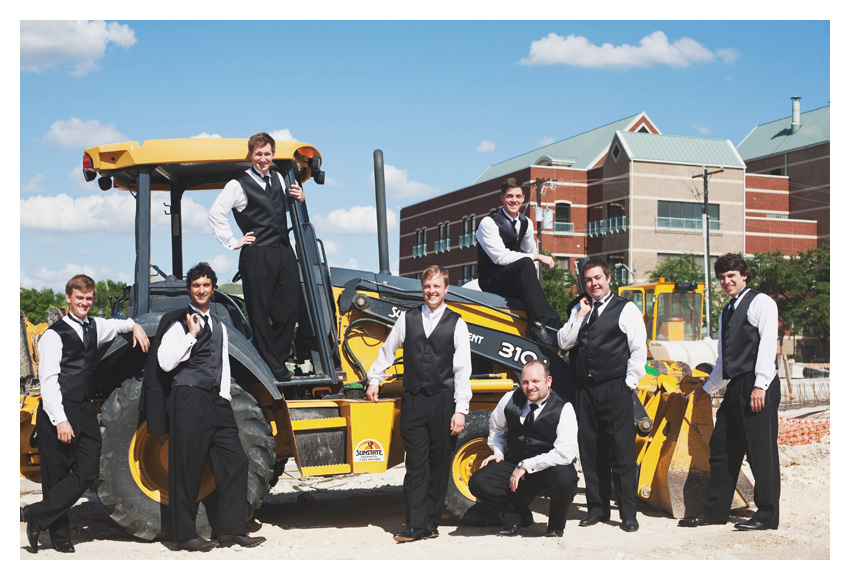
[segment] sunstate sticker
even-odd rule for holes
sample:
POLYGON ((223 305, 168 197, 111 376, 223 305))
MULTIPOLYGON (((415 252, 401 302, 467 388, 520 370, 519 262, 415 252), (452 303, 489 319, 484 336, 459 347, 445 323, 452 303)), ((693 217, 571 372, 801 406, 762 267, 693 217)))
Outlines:
POLYGON ((356 445, 354 459, 355 462, 367 462, 384 461, 385 459, 384 451, 380 443, 373 439, 365 439, 356 445))

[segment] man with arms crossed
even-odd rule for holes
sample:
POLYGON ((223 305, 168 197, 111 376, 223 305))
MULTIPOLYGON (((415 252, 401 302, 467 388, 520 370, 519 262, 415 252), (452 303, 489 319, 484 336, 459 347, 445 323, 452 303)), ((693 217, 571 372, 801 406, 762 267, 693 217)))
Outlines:
POLYGON ((248 140, 248 151, 252 166, 236 178, 227 183, 210 209, 209 220, 215 235, 222 245, 232 250, 240 249, 239 268, 242 278, 247 311, 257 349, 278 382, 288 380, 293 375, 285 366, 292 342, 300 303, 299 278, 296 259, 290 244, 287 227, 287 195, 299 202, 304 200, 304 193, 298 183, 293 183, 286 194, 284 179, 280 173, 271 170, 275 151, 275 140, 266 133, 258 133, 248 140), (233 235, 228 219, 231 210, 244 236, 238 241, 233 235))
MULTIPOLYGON (((190 299, 189 307, 165 315, 156 334, 162 340, 155 344, 146 371, 146 389, 152 385, 148 381, 148 374, 157 375, 167 385, 164 412, 169 438, 168 474, 169 498, 175 539, 178 549, 190 551, 207 551, 219 545, 257 546, 266 538, 247 536, 246 507, 248 461, 238 436, 238 429, 230 403, 230 388, 231 384, 227 329, 221 321, 210 315, 210 305, 217 281, 216 274, 207 263, 201 262, 187 272, 186 281, 190 299), (217 541, 203 539, 196 534, 197 501, 204 468, 208 462, 214 476, 217 493, 217 521, 212 523, 217 535, 217 541), (157 365, 165 375, 159 374, 153 365, 157 365)), ((162 432, 162 407, 150 406, 148 410, 148 431, 154 434, 162 432)))
POLYGON ((408 311, 398 319, 368 373, 369 385, 365 394, 369 400, 378 401, 380 379, 395 360, 395 351, 404 348, 404 370, 400 428, 405 448, 405 475, 403 485, 407 529, 392 536, 398 543, 437 537, 447 490, 454 442, 464 426, 472 394, 469 382, 471 371, 471 358, 468 327, 459 315, 447 308, 444 301, 448 286, 448 273, 442 267, 434 265, 427 268, 420 276, 425 304, 408 311))
POLYGON ((142 327, 131 320, 94 318, 87 316, 93 304, 96 287, 94 279, 81 274, 71 278, 66 285, 66 301, 69 305, 69 313, 44 332, 38 344, 41 398, 36 417, 36 426, 41 462, 43 501, 21 508, 21 520, 27 523, 27 538, 33 550, 37 552, 39 533, 45 529, 49 530, 54 549, 61 552, 74 552, 68 512, 99 474, 101 438, 97 415, 91 401, 98 346, 113 340, 120 333, 132 332, 133 344, 147 353, 150 343, 142 327))
POLYGON ((549 496, 550 505, 546 537, 562 537, 564 530, 569 506, 577 490, 578 477, 574 465, 578 449, 576 417, 571 404, 562 400, 551 390, 552 378, 545 363, 532 359, 522 369, 521 388, 505 394, 491 415, 488 443, 494 453, 483 461, 480 469, 473 474, 469 483, 470 491, 501 520, 505 527, 498 535, 515 536, 521 528, 533 524, 533 516, 528 506, 535 496, 549 496))
POLYGON ((726 524, 743 458, 746 453, 755 481, 754 496, 757 512, 749 521, 734 524, 739 531, 778 529, 779 520, 780 477, 778 449, 778 408, 780 400, 780 388, 775 366, 778 330, 778 310, 773 299, 748 287, 751 272, 741 256, 729 253, 717 259, 714 268, 721 287, 731 299, 721 315, 717 362, 706 384, 691 393, 694 405, 726 382, 724 398, 717 412, 715 426, 710 442, 710 470, 706 501, 699 515, 679 521, 681 527, 726 524))
POLYGON ((561 324, 559 314, 548 304, 533 263, 538 260, 549 268, 554 267, 554 260, 549 256, 537 253, 533 227, 529 218, 520 212, 525 196, 521 183, 516 178, 509 178, 502 184, 500 199, 503 206, 482 219, 477 230, 479 286, 484 291, 519 299, 523 302, 529 322, 527 334, 531 339, 545 346, 557 347, 554 331, 550 331, 546 328, 557 329, 561 324))
POLYGON ((573 309, 569 320, 557 334, 561 349, 570 350, 570 365, 575 369, 578 398, 579 452, 586 485, 588 514, 578 525, 585 527, 610 520, 611 471, 613 473, 622 531, 637 532, 637 470, 635 452, 634 409, 632 392, 644 374, 647 352, 646 331, 641 313, 634 304, 610 292, 610 269, 605 261, 594 258, 587 261, 582 268, 582 277, 588 297, 583 298, 573 309))

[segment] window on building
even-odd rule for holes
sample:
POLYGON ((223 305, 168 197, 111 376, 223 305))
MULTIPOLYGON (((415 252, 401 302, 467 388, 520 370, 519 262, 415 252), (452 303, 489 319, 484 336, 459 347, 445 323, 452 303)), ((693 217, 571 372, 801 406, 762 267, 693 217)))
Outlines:
POLYGON ((562 257, 556 256, 555 259, 556 259, 558 268, 559 268, 565 271, 569 271, 570 267, 570 257, 562 257))
POLYGON ((616 143, 612 151, 613 160, 614 158, 615 162, 618 158, 620 153, 620 149, 618 145, 616 143))
POLYGON ((607 218, 616 218, 621 217, 625 215, 624 203, 622 202, 607 203, 607 218))
MULTIPOLYGON (((702 220, 702 204, 693 202, 664 201, 658 200, 658 217, 663 218, 692 219, 702 220)), ((719 204, 709 204, 709 218, 715 221, 719 219, 719 204)))
POLYGON ((571 206, 569 203, 557 202, 555 208, 555 220, 554 231, 564 233, 572 233, 573 229, 573 225, 571 219, 571 206))
POLYGON ((608 254, 606 259, 611 273, 611 279, 612 285, 620 286, 628 283, 629 272, 624 268, 617 268, 614 266, 618 263, 626 264, 625 256, 621 254, 608 254))

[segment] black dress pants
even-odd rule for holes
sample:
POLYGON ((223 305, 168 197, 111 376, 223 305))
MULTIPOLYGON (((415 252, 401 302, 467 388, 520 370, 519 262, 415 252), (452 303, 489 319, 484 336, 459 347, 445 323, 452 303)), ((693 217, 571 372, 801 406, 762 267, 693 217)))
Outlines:
POLYGON ((557 329, 561 326, 560 316, 548 303, 539 281, 533 260, 529 257, 520 259, 505 266, 499 266, 497 270, 479 277, 479 284, 482 290, 502 296, 520 299, 525 307, 528 320, 541 322, 549 327, 557 329))
POLYGON ((277 378, 286 373, 285 363, 288 357, 294 334, 300 304, 299 275, 295 256, 291 246, 280 244, 273 246, 245 246, 240 250, 239 269, 243 279, 243 289, 247 312, 253 333, 253 340, 260 354, 277 378))
POLYGON ((577 490, 578 478, 574 465, 558 465, 533 473, 526 473, 525 478, 520 481, 515 492, 510 490, 510 477, 516 467, 516 463, 505 460, 498 462, 493 461, 473 474, 469 483, 470 491, 509 528, 524 518, 531 518, 529 506, 535 496, 545 496, 550 498, 548 530, 564 530, 568 511, 577 490))
POLYGON ((637 517, 637 468, 636 464, 633 402, 631 389, 626 385, 622 377, 596 384, 590 383, 581 386, 578 392, 578 435, 581 463, 585 480, 588 515, 610 518, 610 494, 612 473, 621 520, 637 517))
POLYGON ((43 500, 28 507, 32 516, 41 528, 49 530, 52 542, 70 542, 71 533, 68 512, 98 476, 101 447, 101 437, 96 413, 90 401, 75 403, 64 399, 63 406, 67 418, 74 432, 71 442, 66 444, 57 439, 57 428, 51 422, 41 402, 37 412, 36 426, 41 466, 43 500))
POLYGON ((179 542, 196 537, 196 518, 198 507, 198 498, 205 464, 209 464, 215 480, 217 500, 215 509, 209 511, 212 526, 217 534, 243 535, 247 533, 247 480, 248 462, 238 437, 238 429, 230 402, 219 395, 217 388, 212 391, 193 386, 178 386, 171 389, 166 406, 169 423, 169 497, 175 540, 179 542))
POLYGON ((765 407, 757 414, 750 409, 750 398, 755 378, 754 373, 748 373, 732 379, 727 386, 725 394, 716 416, 716 422, 710 442, 710 470, 706 501, 703 507, 703 514, 716 519, 727 521, 743 459, 746 453, 755 481, 754 498, 757 509, 754 519, 771 527, 777 527, 779 523, 780 474, 778 450, 778 408, 780 400, 780 385, 778 377, 774 378, 765 394, 765 407))
POLYGON ((417 395, 406 390, 402 393, 400 429, 405 448, 405 473, 403 484, 407 528, 412 528, 416 530, 434 528, 440 524, 447 491, 453 450, 457 437, 450 435, 451 418, 454 413, 454 390, 447 390, 430 396, 422 390, 417 395))

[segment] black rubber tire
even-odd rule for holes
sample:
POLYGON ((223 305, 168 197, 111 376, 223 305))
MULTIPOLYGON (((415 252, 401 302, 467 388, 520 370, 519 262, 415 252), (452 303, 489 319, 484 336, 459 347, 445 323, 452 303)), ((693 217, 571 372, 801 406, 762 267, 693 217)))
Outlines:
POLYGON ((490 411, 474 411, 467 414, 464 428, 458 436, 452 456, 450 475, 445 504, 446 511, 460 519, 461 523, 468 525, 478 525, 482 526, 498 524, 498 519, 482 504, 469 497, 468 483, 469 477, 479 466, 481 461, 492 453, 487 446, 489 431, 490 411), (458 469, 461 458, 458 453, 464 453, 466 459, 462 462, 469 467, 458 469), (473 458, 467 454, 473 449, 477 449, 481 452, 473 458))
MULTIPOLYGON (((99 418, 103 445, 100 464, 100 479, 97 493, 111 518, 129 533, 139 538, 149 540, 170 534, 168 508, 146 493, 135 480, 128 458, 133 437, 144 432, 144 426, 137 431, 139 404, 141 389, 141 373, 124 381, 120 387, 112 392, 103 405, 99 418)), ((270 426, 254 398, 233 382, 231 388, 231 403, 239 429, 239 437, 249 463, 246 519, 250 519, 269 491, 275 461, 274 440, 270 426)), ((209 538, 212 532, 203 503, 200 504, 197 519, 198 534, 209 538)))

